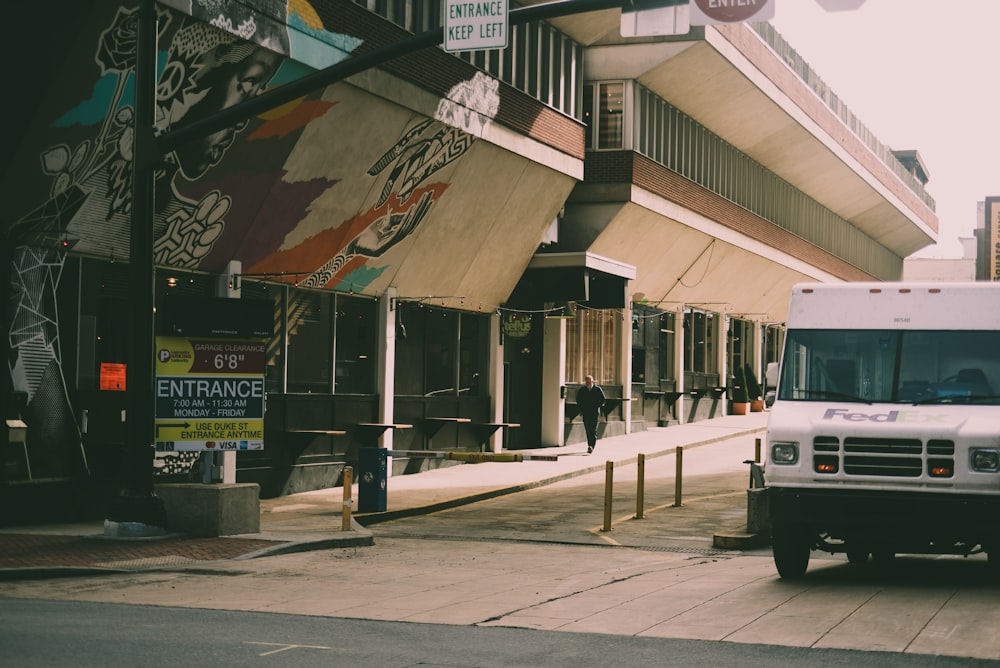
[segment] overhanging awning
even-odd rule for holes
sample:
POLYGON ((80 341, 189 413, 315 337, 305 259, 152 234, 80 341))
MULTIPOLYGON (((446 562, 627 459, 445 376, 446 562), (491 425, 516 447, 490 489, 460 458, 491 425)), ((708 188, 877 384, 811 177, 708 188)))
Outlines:
POLYGON ((624 263, 587 252, 535 254, 508 300, 508 306, 530 309, 537 308, 548 302, 561 302, 572 301, 594 308, 624 308, 626 304, 627 283, 636 277, 636 267, 624 263))

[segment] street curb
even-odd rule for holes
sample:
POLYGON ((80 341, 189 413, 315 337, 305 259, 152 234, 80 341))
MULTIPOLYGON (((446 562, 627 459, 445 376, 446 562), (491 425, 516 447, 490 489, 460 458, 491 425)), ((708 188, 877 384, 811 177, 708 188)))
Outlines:
POLYGON ((278 555, 337 548, 365 547, 374 545, 374 534, 358 523, 356 519, 351 517, 352 530, 318 536, 314 534, 307 538, 278 532, 272 532, 234 536, 257 539, 284 541, 281 545, 270 546, 233 558, 233 560, 245 560, 278 555))
POLYGON ((713 537, 713 547, 721 549, 738 550, 765 547, 770 545, 770 535, 766 533, 753 533, 747 532, 745 528, 740 529, 726 530, 715 533, 713 537))
POLYGON ((42 567, 0 568, 0 582, 65 578, 88 577, 124 574, 134 572, 130 570, 94 567, 79 567, 57 566, 51 567, 46 566, 42 567))
POLYGON ((351 531, 342 533, 351 535, 327 537, 307 540, 291 540, 283 544, 266 548, 235 557, 231 560, 238 561, 288 554, 329 549, 374 546, 374 536, 369 532, 360 533, 360 532, 351 531))

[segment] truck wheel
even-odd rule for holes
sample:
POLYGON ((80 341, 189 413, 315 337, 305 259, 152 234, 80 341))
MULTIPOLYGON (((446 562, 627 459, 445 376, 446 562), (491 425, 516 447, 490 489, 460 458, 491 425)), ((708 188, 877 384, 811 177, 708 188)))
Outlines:
POLYGON ((779 575, 784 579, 794 579, 801 578, 807 570, 811 547, 809 537, 806 533, 780 529, 775 529, 772 536, 772 550, 774 562, 779 575))

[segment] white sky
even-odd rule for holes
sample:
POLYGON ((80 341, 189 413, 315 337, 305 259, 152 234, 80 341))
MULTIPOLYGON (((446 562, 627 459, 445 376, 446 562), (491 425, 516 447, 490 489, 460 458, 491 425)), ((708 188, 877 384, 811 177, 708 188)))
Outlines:
POLYGON ((976 226, 977 203, 989 196, 1000 196, 1000 96, 995 79, 1000 60, 1000 0, 865 0, 857 10, 827 12, 814 0, 775 0, 775 14, 771 24, 884 145, 896 150, 917 149, 930 176, 925 190, 934 198, 939 222, 938 244, 919 251, 914 257, 958 258, 963 254, 958 237, 971 237, 976 226))

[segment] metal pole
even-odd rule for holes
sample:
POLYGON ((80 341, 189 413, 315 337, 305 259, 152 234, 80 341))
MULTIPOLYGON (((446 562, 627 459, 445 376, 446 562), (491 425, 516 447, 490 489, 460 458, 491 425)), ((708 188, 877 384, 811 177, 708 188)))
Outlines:
POLYGON ((351 466, 346 466, 343 470, 343 500, 342 523, 342 531, 348 531, 352 530, 352 513, 353 501, 352 496, 353 474, 353 470, 351 466))
POLYGON ((603 531, 608 532, 612 530, 612 505, 613 483, 613 474, 614 466, 613 462, 609 460, 606 464, 605 497, 604 504, 604 520, 603 531))
POLYGON ((683 447, 679 446, 676 449, 675 480, 675 499, 673 507, 682 507, 682 479, 683 457, 683 447))
POLYGON ((644 481, 645 457, 644 453, 639 453, 637 467, 637 495, 635 519, 644 519, 644 481))
POLYGON ((761 461, 761 437, 757 437, 755 440, 755 456, 754 461, 759 464, 761 461))
POLYGON ((127 446, 123 464, 122 484, 119 496, 110 506, 105 531, 118 534, 118 522, 141 525, 127 528, 130 533, 162 533, 166 526, 165 505, 156 497, 153 486, 154 424, 154 302, 155 288, 153 255, 154 177, 153 166, 158 159, 153 141, 156 65, 157 20, 154 0, 142 0, 139 8, 135 78, 135 102, 133 174, 129 269, 130 273, 129 293, 131 306, 126 375, 126 430, 127 446))

